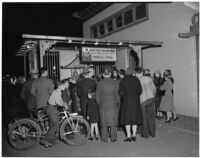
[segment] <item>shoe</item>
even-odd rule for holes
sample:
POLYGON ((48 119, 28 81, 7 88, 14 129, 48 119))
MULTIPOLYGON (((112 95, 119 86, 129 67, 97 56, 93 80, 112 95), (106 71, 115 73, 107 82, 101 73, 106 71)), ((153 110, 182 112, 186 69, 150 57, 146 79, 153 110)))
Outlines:
POLYGON ((131 142, 131 137, 130 137, 126 139, 125 138, 124 142, 131 142))
POLYGON ((44 145, 44 147, 47 147, 45 148, 53 146, 53 144, 48 142, 44 140, 41 140, 40 143, 42 145, 44 145))
POLYGON ((96 137, 94 138, 97 140, 100 138, 96 137))
POLYGON ((158 119, 159 120, 163 118, 163 116, 159 116, 158 119))
POLYGON ((93 138, 91 137, 90 136, 89 140, 93 141, 93 138))
POLYGON ((116 142, 117 140, 116 138, 115 140, 111 140, 112 143, 116 142))
POLYGON ((108 143, 108 141, 101 140, 103 141, 101 142, 108 143))
POLYGON ((176 118, 173 118, 170 120, 174 121, 178 120, 178 117, 174 117, 176 118))
POLYGON ((136 141, 136 137, 134 135, 131 139, 131 141, 135 141, 134 142, 136 141))
POLYGON ((170 123, 171 119, 167 120, 165 120, 165 123, 170 123))

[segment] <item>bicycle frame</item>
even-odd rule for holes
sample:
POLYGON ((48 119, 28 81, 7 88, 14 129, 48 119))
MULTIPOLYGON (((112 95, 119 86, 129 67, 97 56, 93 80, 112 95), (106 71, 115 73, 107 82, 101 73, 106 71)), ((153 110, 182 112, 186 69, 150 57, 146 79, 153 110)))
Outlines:
MULTIPOLYGON (((17 147, 17 142, 16 144, 15 139, 23 140, 23 142, 29 142, 30 140, 26 138, 33 138, 38 143, 39 139, 45 136, 49 129, 49 124, 47 125, 45 124, 49 122, 49 119, 45 109, 39 109, 37 112, 37 118, 22 118, 16 119, 12 122, 9 125, 9 132, 8 130, 9 142, 10 140, 12 146, 17 149, 25 149, 30 147, 35 144, 31 139, 32 144, 26 144, 26 148, 25 146, 21 146, 17 147), (18 135, 17 137, 14 135, 18 135)), ((88 123, 82 116, 77 114, 78 113, 70 113, 62 107, 58 107, 59 115, 59 123, 60 125, 59 130, 59 134, 60 140, 61 140, 71 145, 80 145, 86 142, 87 141, 90 134, 90 127, 88 123), (74 135, 71 133, 75 133, 75 137, 72 141, 71 137, 71 134, 74 135), (80 137, 80 133, 83 134, 84 137, 80 137), (86 132, 82 133, 82 129, 86 131, 86 132)))
MULTIPOLYGON (((69 123, 73 130, 73 131, 70 132, 70 133, 75 132, 77 131, 79 118, 83 116, 76 114, 78 113, 72 113, 70 114, 66 109, 65 111, 64 107, 58 107, 63 109, 60 111, 59 112, 59 121, 60 127, 64 121, 67 120, 68 120, 69 123), (73 123, 72 117, 77 117, 78 119, 77 124, 76 122, 76 126, 75 127, 73 123), (73 128, 74 127, 76 128, 73 128)), ((47 114, 42 113, 44 112, 43 110, 39 110, 37 116, 38 120, 37 118, 36 122, 40 127, 42 132, 42 136, 43 136, 48 132, 48 128, 46 131, 45 126, 45 121, 48 121, 49 119, 47 115, 47 114)), ((68 134, 69 134, 69 133, 65 133, 68 134)))

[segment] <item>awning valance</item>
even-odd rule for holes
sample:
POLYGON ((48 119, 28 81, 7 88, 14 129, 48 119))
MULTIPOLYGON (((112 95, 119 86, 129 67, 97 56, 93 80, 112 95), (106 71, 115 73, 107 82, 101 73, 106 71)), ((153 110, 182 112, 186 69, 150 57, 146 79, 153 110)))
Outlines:
POLYGON ((122 40, 112 40, 92 39, 84 38, 70 37, 56 36, 38 35, 23 34, 22 36, 25 40, 25 42, 24 42, 19 50, 16 55, 18 55, 16 56, 26 55, 34 45, 38 44, 38 41, 41 40, 55 41, 55 43, 64 43, 68 45, 86 46, 90 46, 101 47, 101 46, 108 47, 130 47, 133 45, 141 45, 141 49, 144 49, 152 47, 157 47, 162 45, 163 43, 164 42, 150 41, 140 41, 122 40))

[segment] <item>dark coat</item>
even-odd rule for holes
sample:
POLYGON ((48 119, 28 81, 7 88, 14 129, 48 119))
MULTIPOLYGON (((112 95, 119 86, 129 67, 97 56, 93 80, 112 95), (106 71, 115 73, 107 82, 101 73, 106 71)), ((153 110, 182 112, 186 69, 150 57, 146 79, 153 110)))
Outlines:
POLYGON ((118 82, 110 78, 104 78, 104 79, 98 82, 97 86, 96 95, 96 99, 97 103, 99 106, 100 118, 100 122, 101 126, 117 126, 118 124, 118 106, 119 98, 117 93, 118 89, 118 82))
POLYGON ((77 93, 77 94, 80 99, 80 105, 82 106, 86 106, 88 102, 88 91, 91 90, 91 92, 95 92, 96 90, 96 82, 93 80, 89 78, 85 78, 78 84, 77 93))
POLYGON ((143 123, 142 122, 142 117, 140 101, 140 96, 142 92, 142 87, 140 82, 137 78, 130 75, 126 75, 120 83, 118 92, 121 97, 121 101, 122 101, 121 105, 120 114, 120 119, 119 119, 121 124, 130 125, 128 124, 134 125, 143 123))
POLYGON ((36 78, 32 78, 28 80, 23 84, 21 94, 22 99, 24 99, 24 101, 25 101, 28 108, 32 109, 36 108, 36 100, 35 95, 34 97, 31 93, 31 90, 32 84, 35 79, 36 78))

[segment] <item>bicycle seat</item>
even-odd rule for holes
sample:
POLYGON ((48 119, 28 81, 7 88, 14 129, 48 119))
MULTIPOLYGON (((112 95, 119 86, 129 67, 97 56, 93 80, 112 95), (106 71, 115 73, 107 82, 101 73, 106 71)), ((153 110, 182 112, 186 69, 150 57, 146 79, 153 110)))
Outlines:
POLYGON ((70 116, 77 116, 79 114, 77 113, 70 113, 70 116))

